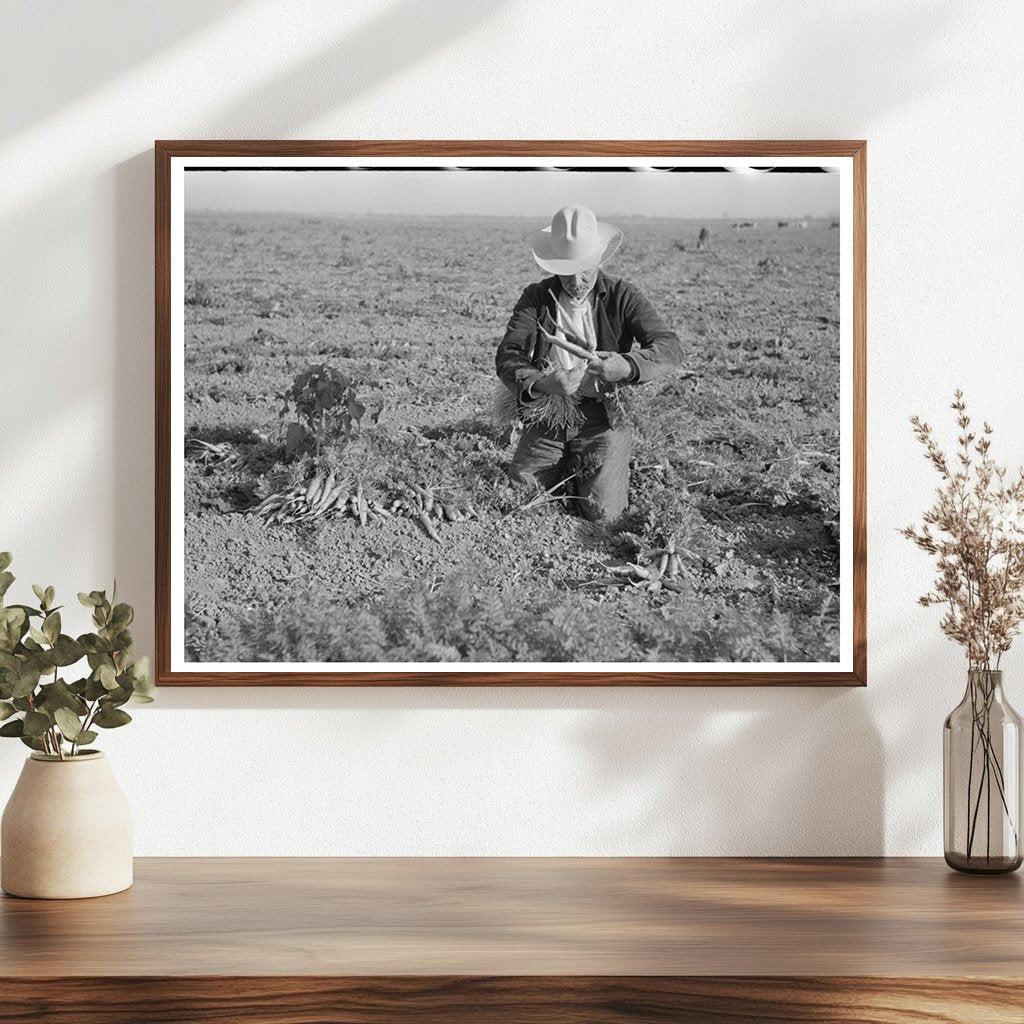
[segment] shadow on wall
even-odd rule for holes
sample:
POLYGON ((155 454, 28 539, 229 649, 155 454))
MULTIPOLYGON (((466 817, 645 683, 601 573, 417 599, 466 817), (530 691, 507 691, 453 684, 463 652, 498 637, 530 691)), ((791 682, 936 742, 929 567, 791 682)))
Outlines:
POLYGON ((870 714, 865 690, 789 688, 730 688, 670 691, 651 704, 642 691, 624 697, 618 707, 586 718, 573 737, 593 772, 594 800, 605 804, 599 832, 589 837, 587 844, 612 856, 628 848, 652 849, 673 855, 799 856, 878 855, 884 849, 885 782, 882 740, 870 714))
POLYGON ((382 84, 477 29, 484 22, 508 6, 511 0, 407 0, 386 8, 359 27, 314 56, 263 82, 241 101, 221 111, 210 119, 209 130, 212 137, 231 137, 236 125, 258 122, 260 137, 291 136, 311 119, 335 111, 342 111, 355 97, 382 84))
MULTIPOLYGON (((477 710, 541 715, 536 728, 550 730, 550 767, 530 762, 529 772, 547 780, 548 792, 534 796, 539 806, 556 805, 571 815, 570 832, 545 850, 584 849, 596 856, 636 855, 877 856, 885 850, 886 779, 883 740, 870 714, 870 692, 862 689, 737 687, 629 688, 219 688, 165 688, 146 714, 156 716, 176 708, 211 711, 250 710, 263 722, 268 711, 300 710, 337 719, 336 735, 346 735, 345 717, 373 713, 362 731, 367 735, 407 734, 412 714, 428 731, 437 727, 431 712, 455 712, 450 728, 458 731, 461 711, 469 723, 477 710)), ((513 766, 526 755, 513 729, 502 756, 513 766)), ((445 761, 444 742, 427 739, 424 746, 445 761)), ((512 788, 523 773, 514 768, 506 781, 512 788)), ((510 793, 510 808, 522 802, 510 793)), ((398 761, 391 769, 409 770, 398 761)))
MULTIPOLYGON (((116 291, 116 353, 112 417, 118 455, 114 469, 114 486, 125 511, 116 517, 112 528, 116 578, 135 581, 131 598, 137 609, 153 608, 154 516, 137 514, 144 495, 152 494, 154 467, 151 386, 154 376, 152 304, 140 304, 139 297, 153 295, 153 155, 149 150, 117 165, 111 173, 117 227, 114 284, 116 291)), ((264 82, 241 103, 208 117, 205 131, 210 137, 231 138, 238 124, 258 122, 263 138, 289 134, 309 118, 343 107, 357 96, 465 35, 508 4, 506 0, 409 0, 384 10, 313 57, 264 82)), ((152 619, 139 617, 137 649, 153 649, 152 619)))
POLYGON ((240 4, 240 0, 206 0, 201 4, 158 4, 141 6, 134 0, 91 0, 87 3, 61 3, 57 4, 15 3, 0 5, 0 37, 19 42, 4 49, 5 76, 9 82, 34 82, 35 89, 7 90, 0 111, 0 138, 7 137, 57 112, 72 106, 80 97, 107 84, 199 32, 240 4))
POLYGON ((984 20, 985 10, 947 0, 926 5, 895 4, 867 9, 863 6, 811 5, 791 2, 775 5, 769 18, 760 4, 741 5, 742 15, 727 26, 728 36, 722 40, 723 51, 731 56, 729 71, 749 78, 746 93, 760 97, 768 86, 775 100, 773 122, 791 123, 803 132, 807 124, 821 125, 825 108, 835 130, 812 133, 817 137, 851 138, 865 135, 864 94, 847 83, 871 80, 871 116, 874 120, 930 91, 949 88, 949 62, 936 59, 935 48, 954 32, 963 32, 963 22, 984 20), (735 44, 739 39, 750 53, 751 60, 735 61, 735 44))

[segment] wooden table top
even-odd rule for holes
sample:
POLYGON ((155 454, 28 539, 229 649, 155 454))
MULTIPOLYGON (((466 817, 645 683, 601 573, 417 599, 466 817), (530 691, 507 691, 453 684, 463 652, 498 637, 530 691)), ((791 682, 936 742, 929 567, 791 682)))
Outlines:
POLYGON ((135 887, 115 896, 79 901, 36 901, 4 897, 0 904, 0 953, 5 975, 14 977, 197 976, 434 976, 607 975, 703 977, 737 976, 1024 977, 1024 890, 1021 875, 973 876, 957 874, 936 859, 338 858, 137 858, 135 887))

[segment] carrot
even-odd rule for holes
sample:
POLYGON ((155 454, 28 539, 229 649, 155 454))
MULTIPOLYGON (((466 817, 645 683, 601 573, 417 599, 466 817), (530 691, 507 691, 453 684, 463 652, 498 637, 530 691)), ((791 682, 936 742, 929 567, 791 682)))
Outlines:
POLYGON ((357 487, 356 497, 357 507, 357 512, 361 527, 365 528, 367 524, 367 505, 361 481, 357 487))
POLYGON ((591 363, 600 362, 600 358, 595 353, 555 336, 553 334, 550 338, 551 343, 574 355, 591 363))
POLYGON ((426 511, 421 510, 416 514, 428 535, 435 541, 440 543, 441 539, 437 532, 426 511))
POLYGON ((318 495, 324 481, 322 476, 318 473, 310 481, 305 491, 305 497, 308 503, 313 503, 314 499, 314 495, 318 495))

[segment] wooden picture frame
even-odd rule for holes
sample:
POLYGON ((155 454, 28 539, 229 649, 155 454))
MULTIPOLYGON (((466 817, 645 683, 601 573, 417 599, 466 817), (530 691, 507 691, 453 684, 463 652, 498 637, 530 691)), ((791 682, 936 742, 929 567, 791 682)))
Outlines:
MULTIPOLYGON (((557 686, 773 685, 866 686, 866 500, 865 496, 866 282, 866 143, 851 141, 364 141, 159 141, 155 144, 156 498, 156 662, 158 685, 557 686), (757 261, 752 239, 793 247, 825 246, 838 267, 835 300, 839 315, 820 317, 822 335, 837 346, 835 491, 839 496, 835 519, 838 609, 822 608, 837 657, 821 662, 756 661, 702 662, 561 662, 546 664, 447 662, 358 663, 230 662, 189 657, 185 642, 184 498, 185 460, 185 174, 220 168, 220 183, 243 179, 231 172, 355 169, 384 173, 400 167, 430 173, 444 169, 624 172, 640 170, 687 170, 672 179, 692 183, 716 171, 736 178, 809 183, 812 176, 791 171, 828 171, 836 180, 839 213, 826 224, 820 211, 750 228, 742 206, 737 217, 705 216, 738 267, 742 245, 744 274, 725 289, 752 289, 766 276, 778 273, 781 291, 792 290, 795 280, 782 259, 768 255, 757 261)), ((246 311, 218 314, 213 300, 201 325, 207 340, 218 318, 234 331, 232 344, 245 348, 247 333, 256 338, 259 328, 241 324, 246 311)), ((673 244, 696 282, 702 273, 687 239, 673 244)), ((273 303, 236 278, 233 287, 256 303, 273 303)), ((238 613, 259 617, 259 601, 248 600, 238 613)), ((381 191, 382 215, 403 223, 386 205, 390 191, 381 191)), ((789 335, 784 327, 772 343, 784 353, 789 335)), ((245 514, 244 501, 261 497, 257 492, 223 514, 245 514)), ((523 226, 522 245, 528 262, 530 232, 523 226)), ((249 247, 240 234, 232 252, 243 252, 249 247)), ((548 222, 531 211, 534 231, 548 222)), ((258 233, 251 246, 270 246, 258 233)), ((528 283, 527 261, 518 287, 528 283)), ((657 595, 648 597, 651 608, 659 608, 657 595)), ((220 224, 218 239, 233 230, 220 224)), ((765 470, 775 474, 782 457, 765 470)), ((802 452, 792 444, 795 466, 802 452)), ((794 542, 793 558, 800 559, 799 543, 794 542)), ((677 258, 666 241, 666 257, 677 258)), ((257 617, 246 628, 259 631, 257 617)), ((611 209, 610 216, 632 211, 611 209)))

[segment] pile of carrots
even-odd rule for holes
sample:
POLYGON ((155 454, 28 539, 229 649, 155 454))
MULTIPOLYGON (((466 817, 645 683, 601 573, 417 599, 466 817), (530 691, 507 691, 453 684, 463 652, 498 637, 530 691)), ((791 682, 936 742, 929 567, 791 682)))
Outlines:
POLYGON ((651 554, 651 559, 658 559, 657 564, 645 565, 633 562, 618 566, 604 566, 607 575, 584 583, 583 586, 614 589, 635 589, 655 593, 664 590, 684 593, 688 588, 681 578, 685 575, 682 561, 674 540, 670 538, 665 548, 655 550, 651 554))
POLYGON ((470 505, 460 509, 453 503, 443 503, 434 496, 432 488, 402 481, 403 495, 386 504, 368 497, 360 481, 354 487, 351 477, 336 477, 335 473, 320 471, 311 479, 269 496, 251 510, 269 523, 294 523, 347 516, 357 519, 364 529, 372 520, 404 517, 416 519, 430 538, 440 543, 437 524, 444 522, 457 523, 480 517, 470 505))

